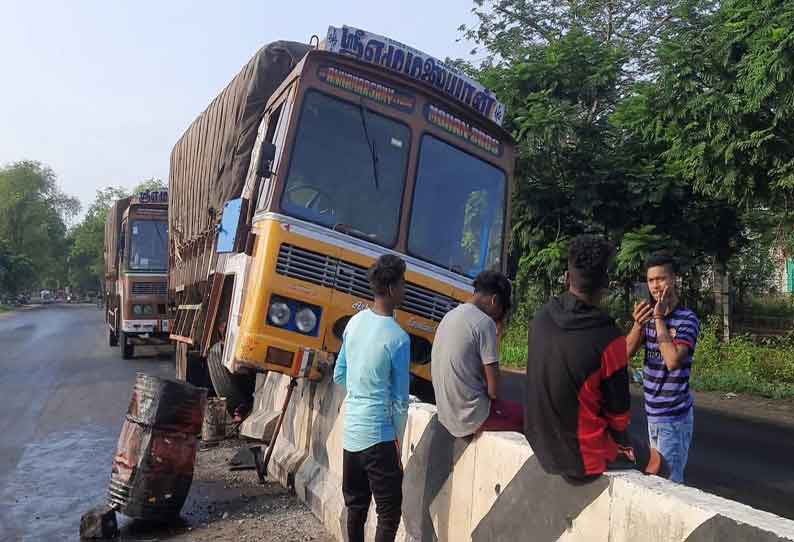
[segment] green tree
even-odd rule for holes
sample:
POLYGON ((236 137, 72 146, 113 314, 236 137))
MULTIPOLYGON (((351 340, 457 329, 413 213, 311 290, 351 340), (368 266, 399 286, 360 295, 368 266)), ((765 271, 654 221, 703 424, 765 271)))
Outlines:
POLYGON ((167 184, 162 180, 158 178, 152 177, 143 181, 134 187, 131 193, 133 195, 137 194, 141 192, 150 191, 162 191, 168 189, 167 184))
POLYGON ((643 90, 653 112, 652 122, 646 125, 646 135, 667 144, 666 157, 675 170, 703 192, 743 204, 761 201, 776 205, 794 189, 794 150, 789 143, 794 132, 794 5, 780 1, 749 2, 745 0, 723 2, 719 10, 704 21, 698 20, 682 28, 679 34, 664 40, 660 49, 660 71, 657 84, 643 90))
POLYGON ((9 296, 13 296, 34 285, 35 277, 31 260, 27 256, 13 253, 7 241, 0 239, 0 297, 9 296))
POLYGON ((31 284, 37 281, 44 285, 53 287, 66 285, 66 260, 68 249, 66 234, 68 221, 76 215, 80 208, 78 200, 63 193, 57 185, 56 178, 52 170, 38 162, 22 161, 0 168, 0 239, 4 239, 10 252, 18 257, 25 257, 29 263, 31 284))
POLYGON ((128 196, 126 189, 119 187, 109 187, 101 190, 97 190, 94 202, 90 205, 85 217, 70 233, 71 247, 69 261, 69 278, 72 285, 82 290, 93 290, 98 288, 104 276, 104 239, 105 225, 108 211, 115 201, 128 196))
MULTIPOLYGON (((530 276, 546 282, 559 263, 547 249, 580 233, 600 233, 626 252, 640 233, 652 231, 677 251, 684 268, 685 289, 700 290, 702 269, 716 259, 724 263, 742 242, 741 214, 727 201, 699 192, 694 183, 669 162, 667 143, 647 137, 648 126, 655 110, 643 90, 655 88, 660 59, 656 46, 685 36, 688 25, 708 19, 713 3, 700 1, 596 1, 560 3, 498 0, 476 1, 474 11, 480 21, 477 28, 464 30, 490 53, 477 75, 508 107, 507 125, 516 139, 517 161, 513 207, 512 258, 519 276, 530 276), (550 266, 540 271, 537 265, 550 266)), ((648 247, 630 257, 632 265, 625 263, 618 278, 624 290, 624 306, 628 306, 628 283, 641 279, 638 262, 648 247)))

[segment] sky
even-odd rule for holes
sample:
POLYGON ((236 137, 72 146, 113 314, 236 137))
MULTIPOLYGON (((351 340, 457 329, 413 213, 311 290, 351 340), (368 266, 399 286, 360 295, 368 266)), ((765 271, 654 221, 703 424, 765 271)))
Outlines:
POLYGON ((146 178, 156 177, 167 180, 171 148, 187 127, 263 44, 280 39, 307 42, 313 33, 323 37, 329 25, 350 25, 395 39, 439 58, 468 58, 473 44, 460 41, 459 25, 473 23, 472 0, 403 0, 380 4, 349 0, 325 1, 290 0, 276 3, 271 1, 132 0, 0 0, 0 166, 21 160, 37 160, 53 168, 62 191, 79 198, 85 209, 94 198, 96 190, 110 185, 131 188, 146 178))

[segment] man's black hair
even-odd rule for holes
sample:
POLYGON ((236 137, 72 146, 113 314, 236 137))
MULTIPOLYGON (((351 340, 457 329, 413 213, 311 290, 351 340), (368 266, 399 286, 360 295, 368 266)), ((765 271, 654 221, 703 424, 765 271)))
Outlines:
POLYGON ((500 272, 491 270, 487 270, 478 274, 474 281, 474 292, 489 295, 496 295, 505 315, 509 313, 512 303, 512 288, 510 283, 506 276, 500 272))
POLYGON ((403 280, 406 269, 406 263, 396 255, 386 254, 379 257, 373 265, 369 268, 368 277, 373 291, 376 296, 382 297, 389 294, 389 287, 393 286, 403 280))
POLYGON ((568 250, 568 269, 571 285, 577 290, 585 294, 592 294, 608 285, 608 271, 611 258, 613 254, 613 248, 606 240, 598 236, 590 235, 579 235, 570 242, 568 250))
POLYGON ((645 269, 646 271, 652 267, 665 266, 673 273, 676 273, 676 263, 672 253, 665 251, 660 251, 652 254, 645 262, 645 269))

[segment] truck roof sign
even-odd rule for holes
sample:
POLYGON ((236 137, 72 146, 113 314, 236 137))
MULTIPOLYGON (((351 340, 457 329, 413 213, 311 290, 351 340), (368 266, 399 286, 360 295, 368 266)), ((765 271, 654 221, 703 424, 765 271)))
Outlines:
POLYGON ((148 204, 152 203, 159 204, 168 204, 168 190, 147 190, 138 193, 138 194, 132 197, 131 204, 148 204))
POLYGON ((501 126, 505 116, 505 106, 497 100, 495 95, 479 83, 453 67, 425 53, 396 41, 352 27, 346 26, 339 28, 330 25, 326 39, 320 47, 327 51, 353 57, 362 61, 378 65, 407 76, 430 84, 450 97, 501 126))

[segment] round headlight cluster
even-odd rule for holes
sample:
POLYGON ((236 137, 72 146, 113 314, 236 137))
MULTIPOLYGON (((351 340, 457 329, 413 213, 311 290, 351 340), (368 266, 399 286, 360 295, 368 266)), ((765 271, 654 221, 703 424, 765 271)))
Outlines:
POLYGON ((291 311, 289 307, 285 302, 277 301, 271 305, 268 314, 270 321, 277 326, 282 327, 287 325, 291 316, 291 311))
POLYGON ((314 312, 309 307, 305 307, 298 311, 295 318, 295 324, 299 331, 303 333, 310 333, 315 327, 317 323, 317 318, 314 312))
POLYGON ((136 316, 149 315, 153 315, 155 312, 155 308, 153 305, 143 304, 134 304, 132 307, 133 314, 136 316))

